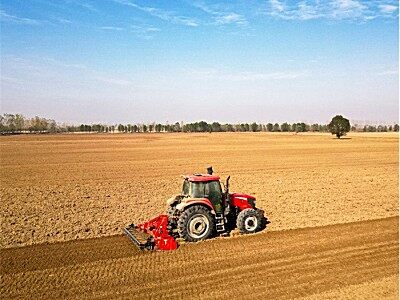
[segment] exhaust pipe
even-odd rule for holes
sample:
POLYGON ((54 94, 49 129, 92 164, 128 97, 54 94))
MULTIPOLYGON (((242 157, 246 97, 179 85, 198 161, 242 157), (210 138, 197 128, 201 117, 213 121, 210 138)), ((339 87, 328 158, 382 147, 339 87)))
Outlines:
POLYGON ((207 169, 207 173, 208 175, 212 175, 213 173, 212 165, 211 167, 210 165, 207 169))

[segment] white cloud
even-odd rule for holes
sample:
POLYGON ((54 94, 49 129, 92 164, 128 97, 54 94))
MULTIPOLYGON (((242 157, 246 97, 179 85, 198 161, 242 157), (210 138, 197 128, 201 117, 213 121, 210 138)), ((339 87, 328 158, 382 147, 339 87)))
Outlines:
POLYGON ((124 31, 125 29, 121 27, 111 26, 103 26, 99 28, 103 30, 118 31, 124 31))
POLYGON ((56 21, 62 24, 71 24, 74 23, 70 20, 63 18, 55 18, 56 21))
POLYGON ((161 31, 159 28, 151 26, 141 25, 143 26, 135 25, 131 25, 130 27, 130 31, 136 35, 138 37, 142 39, 149 40, 153 38, 153 34, 157 32, 161 31))
POLYGON ((386 18, 391 17, 398 7, 392 4, 384 3, 380 1, 342 0, 306 0, 298 2, 294 1, 276 0, 270 0, 266 14, 285 20, 305 20, 318 19, 341 20, 356 20, 367 21, 382 17, 386 18))
POLYGON ((246 25, 249 23, 248 22, 244 16, 235 12, 230 12, 219 10, 209 5, 207 5, 203 2, 194 2, 192 5, 195 7, 212 16, 214 20, 214 24, 221 25, 233 24, 240 25, 246 25))
MULTIPOLYGON (((347 19, 362 18, 368 15, 368 7, 358 1, 354 0, 337 0, 332 2, 332 10, 329 17, 335 19, 347 19)), ((329 15, 329 10, 328 13, 329 15)))
POLYGON ((285 7, 283 3, 281 1, 277 0, 270 0, 270 4, 272 8, 273 11, 280 12, 280 13, 284 12, 286 8, 285 7))
POLYGON ((224 70, 210 69, 204 70, 187 70, 189 76, 192 76, 197 79, 203 79, 220 80, 237 82, 242 81, 259 81, 282 80, 290 80, 305 77, 309 75, 309 70, 297 71, 281 71, 261 73, 252 72, 248 71, 238 72, 228 72, 224 70))
POLYGON ((218 16, 215 19, 217 24, 229 24, 233 23, 243 25, 247 24, 247 20, 241 15, 234 13, 229 13, 229 14, 218 16))
POLYGON ((398 7, 393 5, 387 4, 382 4, 384 5, 379 5, 379 7, 382 13, 391 13, 395 12, 398 8, 398 7))
POLYGON ((397 69, 391 69, 389 70, 383 71, 378 73, 378 75, 383 76, 397 75, 399 74, 399 70, 397 69))
POLYGON ((42 23, 38 20, 27 18, 20 17, 13 15, 11 15, 4 11, 5 10, 0 10, 0 20, 3 22, 7 22, 19 24, 24 25, 39 25, 42 23))
POLYGON ((136 4, 128 0, 112 0, 115 2, 122 5, 129 6, 147 13, 151 15, 152 16, 162 19, 162 20, 171 22, 177 24, 193 27, 195 27, 199 25, 198 21, 192 18, 177 15, 173 12, 160 9, 152 7, 142 6, 136 4))
POLYGON ((9 56, 7 57, 3 57, 2 63, 6 72, 5 77, 2 73, 2 80, 8 80, 8 78, 24 78, 30 76, 37 78, 37 81, 54 80, 70 76, 77 76, 79 73, 79 77, 83 78, 87 81, 99 82, 111 85, 133 85, 132 81, 122 76, 118 76, 98 71, 87 66, 86 65, 69 63, 48 57, 24 58, 13 56, 9 56))
POLYGON ((107 31, 117 31, 121 32, 123 31, 133 33, 139 38, 148 40, 153 38, 153 34, 160 31, 160 29, 156 27, 143 25, 142 26, 136 25, 131 25, 126 27, 114 26, 105 26, 99 27, 99 29, 107 31))
POLYGON ((79 7, 83 8, 92 12, 98 12, 98 10, 92 5, 86 2, 84 2, 81 0, 63 0, 66 4, 70 4, 75 5, 79 7))

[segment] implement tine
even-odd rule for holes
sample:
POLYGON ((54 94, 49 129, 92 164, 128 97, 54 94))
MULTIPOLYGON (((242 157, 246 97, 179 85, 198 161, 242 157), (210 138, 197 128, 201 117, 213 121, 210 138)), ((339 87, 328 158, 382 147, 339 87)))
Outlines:
POLYGON ((141 231, 139 231, 133 224, 128 227, 123 229, 123 231, 134 244, 141 250, 145 250, 145 249, 149 250, 153 250, 154 246, 154 244, 153 239, 151 235, 141 231))

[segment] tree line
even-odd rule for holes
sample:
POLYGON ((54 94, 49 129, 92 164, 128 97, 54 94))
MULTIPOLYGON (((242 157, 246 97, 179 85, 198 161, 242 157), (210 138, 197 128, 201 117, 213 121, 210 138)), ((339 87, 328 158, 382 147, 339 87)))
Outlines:
MULTIPOLYGON (((32 118, 26 118, 21 114, 4 114, 0 116, 0 133, 4 134, 27 133, 74 133, 83 132, 87 133, 91 132, 98 133, 112 133, 121 132, 125 133, 168 132, 329 132, 329 128, 327 124, 307 124, 303 122, 291 123, 285 122, 280 124, 276 123, 269 123, 263 124, 254 122, 252 123, 242 123, 234 124, 214 122, 208 123, 204 121, 189 123, 177 122, 173 124, 163 124, 159 123, 143 124, 119 124, 115 125, 95 124, 89 124, 71 125, 58 123, 54 120, 36 116, 32 118)), ((361 126, 355 125, 351 126, 351 131, 370 132, 399 132, 399 124, 391 125, 369 125, 361 126)))

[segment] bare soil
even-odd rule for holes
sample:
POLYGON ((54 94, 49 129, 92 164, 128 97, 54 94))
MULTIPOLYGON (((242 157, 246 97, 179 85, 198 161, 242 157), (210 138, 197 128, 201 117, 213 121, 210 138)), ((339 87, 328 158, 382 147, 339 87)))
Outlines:
POLYGON ((126 237, 120 236, 74 241, 64 243, 46 244, 10 249, 3 249, 0 253, 3 263, 1 271, 2 279, 1 285, 2 297, 22 299, 52 298, 57 299, 111 299, 115 298, 136 299, 227 299, 292 299, 300 297, 315 299, 329 298, 368 299, 385 296, 389 299, 398 299, 398 217, 384 219, 285 231, 268 232, 232 238, 221 238, 195 244, 184 244, 177 251, 165 252, 141 252, 132 246, 126 237), (382 290, 370 289, 378 285, 382 290))
POLYGON ((253 133, 214 134, 34 135, 0 137, 1 153, 0 185, 1 199, 1 294, 3 298, 181 298, 286 298, 379 298, 398 299, 398 134, 352 134, 340 141, 327 134, 277 134, 253 133), (177 251, 159 253, 138 252, 120 232, 128 223, 144 221, 165 211, 165 200, 182 189, 180 175, 204 171, 207 165, 213 165, 215 171, 224 178, 231 174, 231 190, 256 195, 258 206, 263 209, 271 222, 266 231, 256 235, 219 238, 196 244, 184 244, 177 251))
POLYGON ((265 210, 271 222, 269 230, 278 230, 307 227, 381 218, 398 215, 398 134, 360 134, 348 135, 350 139, 338 140, 327 134, 310 134, 306 135, 254 133, 208 134, 141 134, 119 135, 33 135, 0 137, 1 153, 1 223, 0 248, 13 247, 39 243, 89 238, 119 234, 122 227, 133 222, 142 222, 165 211, 165 200, 181 190, 181 175, 205 171, 206 166, 213 165, 215 171, 224 178, 231 174, 231 190, 252 194, 257 198, 257 205, 265 210))

